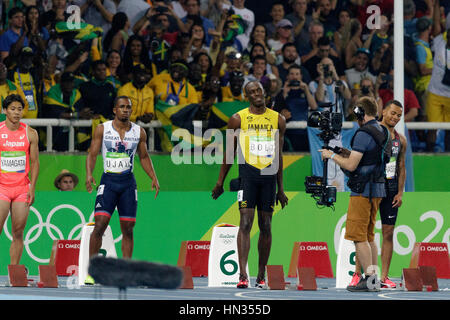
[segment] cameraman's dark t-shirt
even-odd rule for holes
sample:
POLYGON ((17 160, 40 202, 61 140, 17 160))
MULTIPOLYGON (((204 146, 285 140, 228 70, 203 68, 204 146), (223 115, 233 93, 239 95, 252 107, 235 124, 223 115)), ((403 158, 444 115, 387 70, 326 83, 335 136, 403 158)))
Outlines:
MULTIPOLYGON (((362 131, 357 132, 353 142, 353 146, 352 150, 363 153, 373 149, 376 147, 376 143, 374 139, 367 133, 362 131)), ((379 197, 386 197, 384 183, 376 183, 370 182, 366 184, 363 194, 360 194, 364 197, 369 197, 369 189, 371 183, 372 187, 372 192, 371 194, 372 198, 379 197)), ((365 166, 358 166, 356 171, 363 174, 372 172, 375 169, 376 165, 369 165, 365 166)), ((377 127, 381 131, 383 130, 376 120, 372 120, 368 123, 377 127)), ((361 195, 352 191, 350 196, 356 196, 361 195)))

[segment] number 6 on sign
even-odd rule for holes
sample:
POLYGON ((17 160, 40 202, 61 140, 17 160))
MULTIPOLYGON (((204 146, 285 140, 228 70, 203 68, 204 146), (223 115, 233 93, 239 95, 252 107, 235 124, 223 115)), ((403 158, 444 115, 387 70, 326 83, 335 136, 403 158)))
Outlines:
MULTIPOLYGON (((208 266, 208 286, 213 287, 235 287, 239 280, 239 272, 237 250, 237 236, 239 227, 227 224, 223 224, 214 227, 211 239, 208 266)), ((248 265, 247 267, 247 275, 248 273, 248 265)))
POLYGON ((236 252, 235 250, 230 250, 224 254, 220 260, 220 268, 223 274, 230 276, 234 275, 238 270, 238 265, 236 262, 236 261, 229 259, 227 260, 228 257, 236 252), (227 264, 231 266, 231 270, 230 271, 226 269, 227 264))

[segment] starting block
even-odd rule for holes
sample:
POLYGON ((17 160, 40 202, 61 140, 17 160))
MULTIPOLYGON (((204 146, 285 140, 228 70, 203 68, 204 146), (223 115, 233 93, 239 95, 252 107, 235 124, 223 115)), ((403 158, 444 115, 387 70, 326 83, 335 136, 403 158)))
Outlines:
POLYGON ((54 240, 51 253, 49 265, 56 267, 56 274, 59 276, 69 276, 71 275, 68 270, 70 266, 78 266, 79 253, 80 247, 80 240, 54 240))
POLYGON ((177 266, 181 267, 185 267, 189 266, 192 272, 192 277, 208 277, 208 264, 210 245, 210 241, 182 241, 181 245, 178 259, 177 266))
POLYGON ((42 287, 49 288, 58 288, 58 281, 57 276, 56 267, 51 265, 39 265, 39 282, 42 283, 42 287))
POLYGON ((431 290, 428 291, 438 291, 438 285, 436 273, 436 268, 433 266, 420 266, 419 269, 422 281, 424 286, 431 289, 431 290))
POLYGON ((298 277, 298 281, 297 286, 298 290, 317 290, 317 284, 316 282, 314 268, 310 268, 300 267, 297 269, 298 277))
POLYGON ((447 243, 427 243, 421 242, 419 243, 415 243, 412 253, 409 268, 417 268, 421 266, 434 266, 436 269, 436 274, 437 278, 450 279, 450 261, 448 248, 447 243))
POLYGON ((192 271, 190 266, 182 266, 181 268, 183 272, 183 281, 179 289, 194 289, 193 281, 192 276, 192 271))
POLYGON ((28 282, 26 269, 24 265, 8 265, 8 274, 9 282, 10 286, 15 287, 26 287, 28 286, 28 282))
POLYGON ((297 267, 310 267, 314 268, 315 273, 316 277, 323 278, 334 278, 330 260, 327 243, 325 242, 295 242, 292 253, 291 258, 289 270, 288 277, 297 277, 297 267))
POLYGON ((268 288, 271 290, 285 290, 287 285, 291 284, 289 283, 291 282, 285 282, 283 267, 282 265, 268 265, 266 266, 266 270, 268 281, 268 288))
POLYGON ((423 289, 423 284, 420 271, 418 268, 404 268, 402 274, 402 287, 407 291, 422 291, 423 289))

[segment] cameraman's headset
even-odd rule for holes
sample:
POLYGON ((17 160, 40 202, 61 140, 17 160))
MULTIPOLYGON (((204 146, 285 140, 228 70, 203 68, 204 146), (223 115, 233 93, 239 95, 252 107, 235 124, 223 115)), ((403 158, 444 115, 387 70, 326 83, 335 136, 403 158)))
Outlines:
POLYGON ((357 106, 354 107, 353 112, 355 115, 357 119, 358 120, 362 121, 364 120, 365 112, 363 108, 357 105, 357 106))

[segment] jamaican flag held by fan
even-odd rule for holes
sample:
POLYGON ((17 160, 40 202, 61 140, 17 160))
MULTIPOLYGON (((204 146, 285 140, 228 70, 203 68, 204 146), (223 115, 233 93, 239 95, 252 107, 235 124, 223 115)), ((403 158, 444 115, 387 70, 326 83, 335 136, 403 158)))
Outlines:
POLYGON ((161 141, 161 146, 163 151, 171 152, 175 144, 182 143, 182 148, 186 150, 198 146, 203 147, 215 141, 203 140, 203 133, 209 129, 218 129, 222 131, 223 135, 223 140, 225 143, 225 132, 229 118, 235 113, 249 106, 249 102, 244 101, 222 102, 215 103, 210 110, 206 121, 204 121, 201 129, 194 129, 193 122, 200 108, 200 104, 170 105, 160 100, 155 104, 155 111, 157 119, 161 122, 162 126, 158 131, 161 141), (185 129, 176 131, 178 129, 185 129))
POLYGON ((55 31, 63 37, 83 41, 85 41, 100 37, 103 35, 103 28, 88 24, 80 21, 79 28, 74 28, 72 23, 61 21, 55 24, 55 31))
POLYGON ((247 28, 247 23, 240 15, 236 14, 231 14, 228 18, 226 22, 225 29, 225 34, 223 38, 223 42, 228 45, 232 45, 237 35, 244 34, 247 28))

